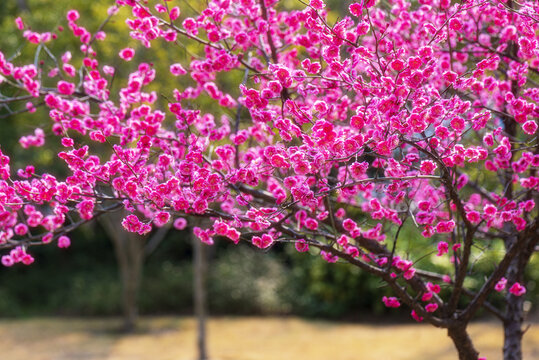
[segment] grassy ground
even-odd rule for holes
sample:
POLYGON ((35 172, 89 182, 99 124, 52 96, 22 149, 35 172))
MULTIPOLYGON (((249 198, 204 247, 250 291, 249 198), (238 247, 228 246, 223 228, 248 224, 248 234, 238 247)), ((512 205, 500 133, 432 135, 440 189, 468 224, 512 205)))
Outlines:
MULTIPOLYGON (((209 344, 211 360, 379 360, 383 359, 400 360, 443 360, 456 359, 456 354, 445 332, 427 325, 407 324, 403 325, 349 324, 302 320, 295 318, 220 318, 211 320, 209 326, 209 344)), ((142 319, 140 331, 130 335, 124 335, 117 332, 119 321, 112 319, 48 319, 0 320, 0 360, 126 360, 195 360, 195 322, 191 318, 162 317, 142 319)), ((472 325, 470 333, 482 355, 492 360, 501 358, 500 347, 502 336, 498 323, 483 322, 472 325)), ((530 328, 524 337, 526 360, 539 359, 539 324, 530 328)))

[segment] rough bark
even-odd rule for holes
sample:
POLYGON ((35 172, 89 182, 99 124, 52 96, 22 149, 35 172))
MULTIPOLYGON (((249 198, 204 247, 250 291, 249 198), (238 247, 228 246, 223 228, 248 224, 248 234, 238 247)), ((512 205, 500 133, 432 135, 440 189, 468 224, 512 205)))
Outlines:
POLYGON ((458 352, 459 360, 477 360, 479 353, 475 348, 466 330, 466 324, 458 324, 449 328, 448 329, 448 335, 452 340, 458 352))
MULTIPOLYGON (((524 296, 516 296, 507 291, 506 298, 506 307, 504 325, 504 341, 503 352, 504 360, 522 360, 522 345, 524 314, 524 296)), ((514 284, 515 282, 524 283, 524 273, 527 265, 537 243, 537 233, 531 238, 519 240, 526 241, 526 247, 520 252, 518 256, 513 259, 506 273, 506 277, 508 281, 508 285, 514 284)), ((515 236, 506 242, 506 246, 510 246, 510 241, 517 241, 518 237, 515 236)))

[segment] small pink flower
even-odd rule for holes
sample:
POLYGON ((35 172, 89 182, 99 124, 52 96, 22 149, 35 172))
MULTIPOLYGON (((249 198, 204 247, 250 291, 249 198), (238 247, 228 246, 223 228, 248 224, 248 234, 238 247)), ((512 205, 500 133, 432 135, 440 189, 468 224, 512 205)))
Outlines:
POLYGON ((273 242, 273 238, 269 235, 267 234, 263 234, 262 237, 257 236, 253 236, 252 241, 253 245, 254 245, 262 249, 268 248, 273 242))
POLYGON ((310 6, 317 10, 321 10, 322 9, 326 6, 325 3, 321 0, 310 0, 310 6))
POLYGON ((343 225, 344 229, 350 232, 357 228, 357 224, 353 220, 348 218, 343 221, 343 225))
POLYGON ((396 71, 402 71, 405 67, 405 62, 400 59, 396 59, 391 62, 391 68, 396 71))
POLYGON ((507 279, 504 277, 502 277, 496 284, 494 288, 497 292, 500 292, 504 290, 506 286, 507 282, 507 279))
POLYGON ((59 248, 68 248, 71 244, 70 238, 64 235, 65 236, 60 236, 58 239, 58 244, 57 244, 59 248))
POLYGON ((435 163, 434 162, 429 160, 426 160, 422 162, 420 168, 421 174, 428 175, 433 175, 437 167, 435 163))
POLYGON ((42 242, 46 244, 51 242, 53 238, 53 234, 52 233, 48 233, 42 237, 42 242))
POLYGON ((61 142, 62 146, 67 147, 71 147, 75 144, 74 143, 73 139, 69 138, 62 138, 61 142))
POLYGON ((400 307, 401 304, 400 303, 396 297, 388 297, 384 296, 382 299, 382 300, 386 307, 392 308, 396 308, 400 307))
POLYGON ((457 31, 461 30, 463 25, 462 25, 461 21, 455 18, 452 18, 449 22, 449 28, 455 31, 457 31))
POLYGON ((59 93, 65 95, 70 95, 74 93, 75 89, 75 84, 71 83, 62 80, 58 82, 57 87, 59 93))
POLYGON ((182 230, 186 228, 187 224, 187 220, 184 218, 179 218, 175 220, 173 224, 174 228, 178 230, 182 230))
POLYGON ((25 265, 30 265, 36 260, 29 254, 24 254, 22 257, 21 262, 25 265))
POLYGON ((175 76, 183 75, 187 74, 187 71, 183 68, 181 64, 177 63, 170 65, 170 72, 175 76))
POLYGON ((441 256, 447 253, 449 248, 448 243, 444 241, 440 241, 437 246, 438 251, 437 256, 441 256))
POLYGON ((94 203, 92 200, 85 200, 76 205, 76 206, 82 219, 86 220, 90 220, 93 217, 94 203))
POLYGON ((15 234, 20 235, 18 236, 22 236, 24 235, 28 232, 28 228, 25 224, 19 223, 14 228, 15 234))
POLYGON ((363 8, 361 3, 354 3, 349 6, 349 10, 351 14, 357 17, 361 17, 363 8))
POLYGON ((123 48, 119 53, 120 58, 121 58, 126 61, 128 61, 132 60, 135 54, 135 50, 131 48, 123 48))
POLYGON ((433 293, 431 292, 427 292, 423 294, 421 298, 422 301, 430 301, 432 299, 433 295, 433 293))
POLYGON ((532 135, 536 132, 538 127, 537 123, 533 120, 529 120, 524 123, 522 127, 525 133, 532 135))
POLYGON ((314 109, 320 113, 321 114, 325 114, 328 110, 328 106, 326 102, 322 100, 317 100, 313 105, 314 109))
POLYGON ((77 10, 69 10, 67 13, 67 17, 66 15, 67 20, 71 21, 75 21, 79 19, 80 17, 80 16, 77 10))
POLYGON ((232 228, 229 228, 226 234, 226 236, 230 239, 236 244, 238 244, 240 240, 241 233, 236 229, 232 228))
POLYGON ((330 263, 334 263, 337 262, 339 256, 333 255, 329 252, 323 251, 323 249, 320 253, 323 259, 328 262, 330 263))
POLYGON ((167 212, 160 212, 156 214, 154 219, 153 221, 156 226, 161 227, 165 225, 170 219, 170 214, 167 212))
POLYGON ((467 220, 475 224, 479 223, 481 220, 480 213, 476 211, 471 211, 466 214, 466 216, 467 220))
POLYGON ((313 231, 318 229, 318 222, 315 220, 311 218, 307 218, 305 222, 305 227, 306 227, 311 230, 313 230, 313 231))
POLYGON ((298 252, 306 252, 309 250, 309 246, 307 242, 303 239, 299 239, 295 244, 295 247, 298 252))
POLYGON ((525 294, 526 292, 526 288, 519 283, 517 282, 510 287, 509 292, 516 296, 521 296, 525 294))
POLYGON ((21 17, 17 17, 15 20, 16 27, 20 30, 23 30, 25 26, 24 27, 24 23, 21 17))
POLYGON ((122 225, 127 231, 132 232, 138 232, 141 228, 142 224, 136 215, 132 214, 125 217, 122 221, 122 225))
POLYGON ((14 261, 12 257, 8 255, 3 255, 1 259, 2 264, 6 267, 10 267, 14 265, 15 262, 14 261))
POLYGON ((436 227, 436 231, 439 233, 448 233, 452 232, 455 226, 455 222, 452 220, 448 221, 442 221, 438 223, 436 227))
POLYGON ((433 284, 429 282, 427 284, 427 288, 431 291, 436 294, 440 293, 441 289, 440 285, 436 284, 433 284))
POLYGON ((435 303, 430 303, 425 306, 425 310, 428 312, 434 312, 438 309, 438 305, 435 303))
POLYGON ((418 322, 422 322, 423 321, 423 317, 419 316, 414 309, 413 311, 412 309, 411 314, 412 318, 416 321, 418 322))
POLYGON ((170 11, 169 16, 172 21, 176 20, 180 15, 180 11, 179 7, 175 6, 170 11))

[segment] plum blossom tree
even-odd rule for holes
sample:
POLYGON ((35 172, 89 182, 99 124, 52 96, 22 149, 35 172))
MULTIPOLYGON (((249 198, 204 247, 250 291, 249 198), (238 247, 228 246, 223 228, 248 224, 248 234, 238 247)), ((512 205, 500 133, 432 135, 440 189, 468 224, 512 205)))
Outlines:
MULTIPOLYGON (((32 165, 13 172, 8 155, 0 152, 0 247, 6 251, 1 262, 6 266, 33 263, 28 247, 57 241, 58 246, 69 246, 68 231, 102 214, 124 208, 130 213, 120 223, 128 231, 144 234, 173 220, 182 226, 193 217, 209 218, 209 225, 192 229, 199 240, 210 245, 217 239, 243 240, 265 249, 280 241, 294 243, 297 251, 318 254, 328 262, 344 261, 382 279, 395 294, 381 299, 387 307, 408 306, 414 319, 447 329, 461 359, 476 360, 479 356, 466 327, 481 308, 501 319, 505 334, 503 353, 505 359, 522 359, 524 272, 539 240, 538 193, 539 142, 536 136, 539 93, 539 4, 533 1, 467 0, 457 2, 448 0, 363 0, 350 4, 348 15, 333 22, 323 0, 299 1, 297 10, 286 9, 275 0, 212 0, 196 17, 185 17, 172 1, 117 0, 107 19, 124 6, 132 12, 126 23, 131 36, 145 47, 199 44, 204 52, 193 55, 189 63, 170 63, 170 76, 189 77, 192 85, 173 90, 173 94, 160 94, 150 89, 157 73, 151 63, 136 63, 137 49, 121 48, 118 55, 133 70, 118 90, 110 85, 116 69, 100 62, 94 43, 105 39, 105 24, 93 33, 83 27, 75 9, 67 13, 67 27, 81 42, 82 63, 73 64, 67 55, 57 59, 47 48, 58 34, 32 32, 20 18, 15 21, 25 39, 36 47, 36 59, 54 60, 49 70, 41 63, 16 65, 0 53, 1 86, 18 90, 21 95, 0 98, 0 103, 24 103, 30 113, 42 101, 49 110, 52 134, 61 138, 64 150, 57 154, 70 172, 65 178, 37 171, 32 165), (498 243, 505 246, 484 281, 475 291, 467 285, 478 252, 484 256, 494 252, 498 243), (421 267, 425 252, 451 262, 452 270, 436 274, 421 267), (404 226, 418 229, 414 238, 402 239, 400 235, 404 226), (502 308, 489 300, 498 292, 505 292, 502 308), (196 107, 200 99, 213 106, 196 107), (105 144, 111 152, 100 151, 105 144)), ((48 132, 39 129, 19 141, 23 147, 44 145, 48 132)))

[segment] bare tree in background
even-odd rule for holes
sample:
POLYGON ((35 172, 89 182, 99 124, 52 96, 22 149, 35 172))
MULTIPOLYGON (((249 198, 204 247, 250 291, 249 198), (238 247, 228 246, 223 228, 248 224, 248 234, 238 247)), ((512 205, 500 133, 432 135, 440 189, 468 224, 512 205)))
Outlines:
POLYGON ((207 332, 206 327, 207 311, 206 282, 207 268, 206 249, 207 245, 202 243, 191 232, 191 238, 193 246, 193 256, 194 260, 193 264, 194 268, 194 310, 197 323, 197 342, 198 360, 208 360, 207 349, 207 332))
POLYGON ((122 227, 117 225, 121 219, 125 214, 121 212, 113 212, 101 217, 100 221, 113 243, 118 266, 119 273, 122 285, 122 311, 123 309, 124 330, 129 332, 135 330, 138 317, 138 298, 142 276, 143 267, 145 258, 153 252, 165 237, 170 227, 166 226, 160 228, 150 236, 143 236, 125 231, 122 227))
POLYGON ((25 11, 29 12, 30 10, 30 9, 26 0, 17 0, 17 6, 20 12, 25 11))

